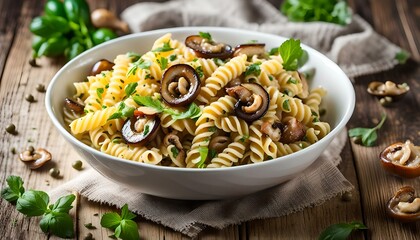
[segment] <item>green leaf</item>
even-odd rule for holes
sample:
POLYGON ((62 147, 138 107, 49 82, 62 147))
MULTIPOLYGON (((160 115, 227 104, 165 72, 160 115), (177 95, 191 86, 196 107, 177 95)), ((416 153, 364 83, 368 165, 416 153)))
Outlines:
POLYGON ((297 80, 294 78, 290 77, 287 81, 288 84, 297 84, 297 80))
POLYGON ((69 214, 68 213, 60 212, 51 212, 44 215, 40 222, 40 226, 43 232, 48 233, 50 233, 56 236, 63 238, 70 238, 74 237, 73 220, 69 214))
POLYGON ((125 88, 125 93, 127 97, 132 95, 135 91, 138 85, 138 83, 136 82, 132 82, 134 83, 129 83, 125 88))
POLYGON ((18 199, 25 191, 24 187, 23 186, 23 181, 20 176, 16 176, 10 175, 12 176, 7 177, 6 181, 8 185, 8 187, 4 188, 1 193, 2 198, 3 198, 7 201, 13 203, 15 203, 18 199))
POLYGON ((358 230, 367 229, 367 228, 363 223, 354 221, 355 222, 347 223, 341 223, 332 225, 325 229, 320 235, 318 239, 319 240, 345 240, 350 235, 353 230, 358 230))
POLYGON ((261 72, 260 66, 261 64, 259 61, 258 63, 254 63, 250 65, 246 68, 245 75, 245 76, 252 75, 259 76, 261 72))
POLYGON ((140 54, 133 52, 128 52, 126 53, 127 57, 131 58, 132 62, 135 62, 139 60, 141 56, 140 54))
POLYGON ((161 59, 157 59, 158 64, 159 63, 161 70, 163 70, 167 68, 168 63, 168 59, 164 57, 159 58, 161 59))
POLYGON ((21 197, 17 199, 16 209, 20 212, 28 216, 39 216, 44 214, 47 210, 48 204, 49 202, 49 198, 48 194, 42 191, 31 190, 27 190, 29 191, 24 192, 21 197))
POLYGON ((122 219, 120 215, 118 213, 112 212, 110 213, 105 213, 102 217, 100 223, 102 227, 114 230, 119 226, 122 219))
POLYGON ((71 30, 70 29, 66 19, 62 17, 58 16, 38 16, 40 17, 35 17, 30 24, 30 31, 34 34, 41 37, 48 38, 60 36, 62 34, 66 33, 71 30))
POLYGON ((113 119, 117 119, 125 117, 130 117, 134 115, 134 112, 135 108, 128 106, 123 102, 121 102, 118 107, 118 110, 110 116, 107 120, 108 121, 113 119))
POLYGON ((124 205, 123 206, 121 210, 121 218, 123 219, 130 220, 135 218, 137 216, 131 212, 128 208, 128 204, 126 204, 124 205))
POLYGON ((197 164, 197 167, 200 168, 205 168, 206 165, 205 164, 208 154, 209 150, 207 147, 201 146, 198 150, 200 154, 200 160, 197 164))
POLYGON ((382 114, 382 116, 381 120, 378 124, 378 125, 373 128, 355 128, 351 129, 348 131, 349 137, 352 137, 361 138, 362 142, 361 142, 363 146, 365 146, 370 147, 375 145, 377 140, 377 131, 381 128, 384 123, 386 119, 386 114, 382 114))
POLYGON ((172 118, 176 120, 183 119, 188 119, 186 118, 194 119, 199 117, 200 115, 201 117, 201 109, 195 103, 191 103, 193 104, 190 104, 187 110, 187 111, 179 113, 172 114, 172 118))
POLYGON ((285 111, 290 111, 290 107, 289 100, 287 99, 283 102, 282 106, 285 111))
POLYGON ((334 18, 333 22, 342 25, 346 25, 350 23, 351 21, 352 14, 351 11, 348 6, 346 1, 338 1, 335 5, 333 11, 331 12, 331 16, 334 18))
POLYGON ((121 222, 120 227, 121 225, 121 231, 120 231, 117 236, 117 230, 115 233, 116 236, 124 240, 138 240, 140 239, 140 235, 139 235, 137 223, 132 220, 124 219, 121 222))
POLYGON ((150 96, 141 96, 137 95, 132 97, 135 102, 140 105, 149 107, 153 108, 159 112, 162 112, 164 108, 164 107, 161 102, 157 99, 155 99, 150 96))
POLYGON ((97 88, 96 91, 97 95, 99 99, 102 99, 102 94, 104 93, 104 89, 102 88, 97 88))
POLYGON ((127 71, 126 75, 127 77, 131 75, 135 75, 138 68, 143 69, 149 69, 151 67, 152 63, 153 62, 148 61, 144 61, 146 60, 140 58, 140 59, 132 64, 131 68, 127 71))
POLYGON ((204 77, 204 73, 202 67, 203 66, 197 66, 195 69, 195 70, 198 75, 200 79, 204 77))
POLYGON ((309 55, 307 51, 306 50, 302 50, 302 54, 300 58, 298 60, 298 68, 299 68, 305 65, 309 59, 309 55))
POLYGON ((165 52, 174 50, 175 49, 170 46, 170 41, 169 41, 165 43, 164 43, 162 47, 157 48, 151 51, 154 52, 165 52))
POLYGON ((279 48, 279 52, 283 60, 283 67, 285 70, 292 71, 296 71, 298 68, 298 61, 302 55, 303 51, 300 45, 300 40, 298 39, 296 40, 292 38, 288 40, 287 40, 281 44, 279 48))
POLYGON ((148 134, 150 130, 150 126, 149 125, 145 125, 144 128, 144 130, 143 135, 147 136, 147 134, 148 134))
POLYGON ((205 39, 206 39, 210 42, 212 41, 212 37, 210 33, 206 32, 199 32, 199 36, 200 36, 205 39))
POLYGON ((122 112, 118 111, 114 113, 107 119, 107 121, 115 119, 118 119, 123 117, 122 112))
POLYGON ((402 49, 402 50, 397 53, 396 52, 395 58, 398 62, 400 64, 405 64, 406 62, 410 57, 410 53, 402 49))
POLYGON ((275 47, 277 48, 273 48, 269 51, 269 55, 278 55, 279 53, 279 47, 275 47))
POLYGON ((76 198, 74 194, 70 194, 70 195, 60 197, 54 204, 51 209, 52 211, 56 212, 69 213, 69 211, 72 207, 72 203, 76 198))
POLYGON ((172 61, 176 60, 177 59, 177 55, 175 54, 173 54, 169 56, 169 60, 172 61))
POLYGON ((178 156, 179 152, 179 151, 176 147, 172 147, 171 150, 171 152, 174 158, 176 158, 178 156))

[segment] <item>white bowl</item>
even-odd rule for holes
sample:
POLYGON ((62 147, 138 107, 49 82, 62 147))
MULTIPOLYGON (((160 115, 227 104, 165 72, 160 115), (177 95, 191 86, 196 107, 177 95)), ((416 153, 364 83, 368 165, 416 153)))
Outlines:
POLYGON ((322 54, 311 48, 302 44, 302 47, 309 53, 309 59, 304 68, 316 68, 316 73, 310 87, 322 85, 328 92, 327 96, 323 99, 323 104, 327 111, 325 119, 331 124, 332 131, 318 142, 298 152, 276 159, 260 163, 219 169, 193 169, 157 166, 125 160, 105 154, 80 142, 65 129, 63 119, 63 101, 66 96, 72 96, 74 92, 73 82, 83 80, 89 72, 93 64, 100 59, 113 59, 116 55, 131 51, 143 53, 150 49, 154 40, 168 32, 172 33, 173 38, 183 41, 189 35, 196 34, 200 31, 210 32, 215 40, 227 43, 233 46, 253 40, 266 44, 266 49, 279 46, 286 38, 273 35, 250 31, 227 28, 209 27, 185 27, 179 28, 165 29, 129 35, 102 44, 83 53, 65 65, 53 78, 46 93, 46 105, 47 111, 55 126, 65 138, 91 166, 104 176, 116 182, 138 190, 143 193, 168 198, 197 200, 229 198, 248 194, 268 188, 289 180, 309 166, 325 149, 334 138, 345 126, 352 114, 355 103, 355 94, 352 84, 342 70, 334 63, 322 54))

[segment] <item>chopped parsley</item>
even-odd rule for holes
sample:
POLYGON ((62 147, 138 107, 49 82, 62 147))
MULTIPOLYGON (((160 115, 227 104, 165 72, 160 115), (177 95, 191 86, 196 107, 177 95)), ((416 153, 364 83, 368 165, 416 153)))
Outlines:
POLYGON ((157 48, 151 51, 154 52, 166 52, 174 50, 175 49, 170 46, 170 41, 169 41, 165 43, 164 43, 162 47, 157 48))
POLYGON ((252 75, 259 76, 261 72, 261 67, 260 69, 261 62, 257 62, 259 63, 254 63, 250 65, 246 68, 245 75, 245 76, 252 75))

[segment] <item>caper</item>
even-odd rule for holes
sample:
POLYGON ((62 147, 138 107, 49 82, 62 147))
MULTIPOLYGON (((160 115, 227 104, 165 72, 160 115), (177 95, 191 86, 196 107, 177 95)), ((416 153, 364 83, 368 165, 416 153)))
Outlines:
POLYGON ((32 67, 39 67, 39 66, 36 61, 36 58, 32 58, 28 61, 29 63, 32 67))
POLYGON ((43 84, 39 84, 36 86, 36 90, 39 92, 45 92, 45 86, 43 84))
POLYGON ((17 152, 15 147, 12 147, 11 149, 11 153, 13 154, 17 154, 15 153, 17 152))
POLYGON ((87 233, 85 237, 84 236, 84 240, 93 240, 94 239, 92 233, 87 233))
POLYGON ((25 100, 31 103, 34 102, 35 102, 35 100, 32 94, 28 94, 25 96, 25 100))
POLYGON ((35 150, 33 146, 29 146, 25 149, 28 151, 32 154, 35 150))
POLYGON ((51 168, 49 171, 50 176, 54 177, 55 178, 59 176, 60 174, 60 170, 57 168, 51 168))
POLYGON ((87 223, 83 225, 86 227, 86 228, 92 230, 97 228, 91 223, 87 223))
POLYGON ((319 114, 320 116, 324 116, 326 113, 326 109, 325 108, 321 108, 320 110, 319 108, 319 114))
POLYGON ((357 137, 352 137, 351 140, 356 144, 361 144, 362 142, 362 138, 359 136, 355 136, 357 137))
POLYGON ((7 130, 5 131, 11 134, 15 134, 17 133, 16 130, 16 126, 13 124, 9 124, 6 128, 5 130, 7 130))
POLYGON ((72 167, 77 170, 81 170, 83 166, 83 162, 79 160, 76 161, 72 163, 72 167))

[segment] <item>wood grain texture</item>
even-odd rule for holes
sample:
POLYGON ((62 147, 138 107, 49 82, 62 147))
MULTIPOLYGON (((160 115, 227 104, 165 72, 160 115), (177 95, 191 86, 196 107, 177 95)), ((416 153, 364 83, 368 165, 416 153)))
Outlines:
MULTIPOLYGON (((231 226, 221 230, 206 228, 197 239, 315 239, 323 229, 334 223, 361 220, 369 227, 369 231, 353 233, 352 239, 417 239, 420 234, 420 223, 412 224, 402 224, 387 217, 385 213, 385 203, 398 188, 405 185, 410 185, 420 191, 420 179, 403 179, 386 174, 378 163, 378 153, 390 143, 410 139, 419 146, 420 124, 420 69, 419 64, 420 34, 419 30, 420 14, 420 2, 416 0, 349 0, 353 10, 373 25, 374 29, 410 52, 413 60, 390 71, 355 79, 355 87, 357 100, 355 112, 347 127, 370 127, 377 123, 382 112, 386 112, 389 118, 379 133, 378 146, 367 148, 351 143, 347 144, 342 154, 343 161, 338 167, 355 187, 351 201, 343 202, 338 195, 326 203, 285 217, 252 221, 236 226, 231 226), (366 93, 367 84, 374 80, 384 81, 390 80, 400 83, 407 82, 412 89, 400 103, 384 108, 373 98, 366 93)), ((43 1, 6 0, 0 2, 0 122, 2 134, 8 124, 13 122, 17 127, 19 134, 15 136, 4 133, 0 140, 0 186, 4 188, 6 176, 17 175, 22 177, 27 189, 38 189, 47 191, 80 174, 71 167, 72 161, 80 159, 76 152, 67 146, 65 141, 53 127, 45 111, 44 102, 44 93, 40 93, 35 90, 36 85, 41 83, 47 86, 53 76, 64 63, 64 59, 55 60, 43 58, 38 62, 42 68, 33 68, 28 63, 31 53, 31 34, 28 29, 31 19, 42 12, 43 1), (47 148, 53 155, 53 161, 39 170, 31 171, 24 166, 10 150, 15 147, 19 152, 30 145, 47 148), (61 178, 56 179, 48 176, 48 170, 55 166, 61 170, 61 178), (26 94, 33 94, 37 102, 29 103, 24 100, 26 94)), ((27 218, 20 214, 8 202, 0 199, 0 239, 59 239, 44 234, 39 227, 39 218, 27 218)), ((95 239, 107 239, 111 232, 100 227, 100 216, 109 211, 120 211, 114 207, 91 202, 82 197, 78 206, 72 213, 76 220, 76 233, 80 240, 90 232, 95 239), (86 223, 92 223, 98 229, 90 230, 85 227, 86 223)), ((145 219, 136 218, 142 239, 188 239, 186 236, 145 219)), ((133 0, 124 1, 114 0, 100 1, 88 0, 92 9, 103 7, 117 13, 139 1, 133 0)), ((276 6, 280 6, 281 0, 269 0, 276 6)))

